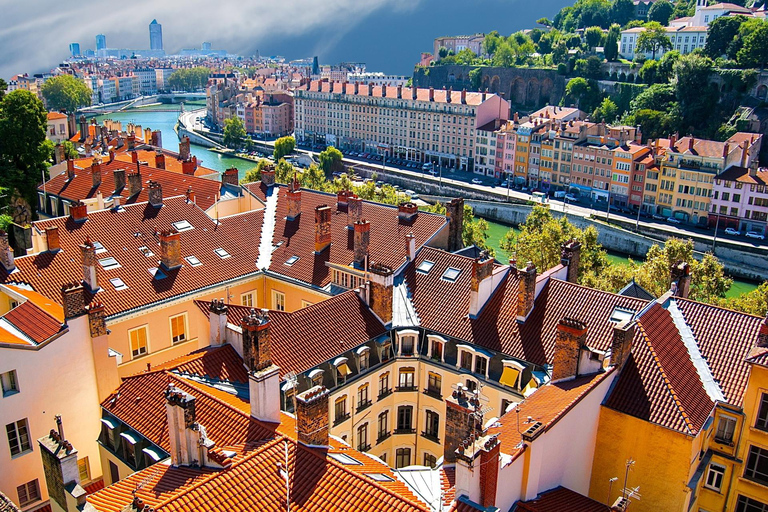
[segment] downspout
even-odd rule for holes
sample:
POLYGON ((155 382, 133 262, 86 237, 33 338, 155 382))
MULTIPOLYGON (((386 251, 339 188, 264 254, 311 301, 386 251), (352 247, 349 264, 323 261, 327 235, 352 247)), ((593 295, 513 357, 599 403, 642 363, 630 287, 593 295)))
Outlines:
MULTIPOLYGON (((739 450, 743 434, 744 429, 749 427, 745 424, 747 419, 744 411, 739 411, 737 414, 744 418, 742 425, 741 433, 737 441, 735 453, 736 455, 737 460, 739 455, 739 450)), ((733 483, 735 472, 735 462, 734 464, 734 468, 732 471, 729 479, 728 490, 725 496, 725 498, 723 510, 728 510, 729 500, 733 483)))

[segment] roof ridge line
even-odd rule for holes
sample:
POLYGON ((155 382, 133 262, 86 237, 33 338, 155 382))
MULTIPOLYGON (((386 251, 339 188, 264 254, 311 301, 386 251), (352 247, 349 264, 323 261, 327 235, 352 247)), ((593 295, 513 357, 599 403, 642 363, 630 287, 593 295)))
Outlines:
POLYGON ((672 384, 665 371, 658 360, 658 357, 656 351, 648 338, 648 336, 641 322, 638 322, 647 346, 651 353, 655 365, 661 374, 666 387, 682 418, 690 434, 694 434, 694 429, 688 414, 685 411, 672 384))

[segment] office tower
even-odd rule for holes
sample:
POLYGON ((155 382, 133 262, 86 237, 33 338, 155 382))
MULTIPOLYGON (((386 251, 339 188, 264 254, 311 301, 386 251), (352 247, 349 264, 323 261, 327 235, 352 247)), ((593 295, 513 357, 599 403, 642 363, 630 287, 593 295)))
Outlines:
POLYGON ((100 34, 96 36, 96 48, 97 52, 99 50, 106 49, 107 45, 106 44, 106 36, 102 34, 100 34))
POLYGON ((72 43, 69 45, 69 49, 72 57, 79 57, 80 55, 80 47, 79 43, 72 43))
POLYGON ((209 42, 203 42, 202 45, 202 50, 205 51, 210 51, 212 48, 212 44, 209 42))
POLYGON ((150 43, 150 50, 163 50, 162 33, 162 25, 157 22, 155 18, 149 25, 150 43))

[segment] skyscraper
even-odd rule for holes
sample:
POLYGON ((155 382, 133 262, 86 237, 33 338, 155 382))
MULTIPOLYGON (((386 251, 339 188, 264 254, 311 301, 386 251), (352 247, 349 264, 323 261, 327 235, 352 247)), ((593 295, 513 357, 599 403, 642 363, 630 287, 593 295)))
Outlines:
POLYGON ((96 36, 96 48, 97 52, 99 50, 106 49, 106 36, 102 34, 100 34, 96 36))
POLYGON ((69 45, 69 49, 72 57, 79 57, 80 55, 80 47, 79 43, 72 43, 69 45))
POLYGON ((155 18, 149 25, 150 43, 150 50, 163 50, 162 33, 162 25, 157 22, 155 18))

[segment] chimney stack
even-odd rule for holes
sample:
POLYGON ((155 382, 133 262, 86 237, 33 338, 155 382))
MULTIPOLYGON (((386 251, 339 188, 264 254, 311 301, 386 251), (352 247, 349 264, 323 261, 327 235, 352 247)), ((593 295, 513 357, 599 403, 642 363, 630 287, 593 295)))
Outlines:
POLYGON ((415 260, 416 254, 416 238, 413 232, 409 232, 405 237, 406 247, 406 254, 409 261, 415 260))
POLYGON ((325 387, 317 385, 296 396, 296 426, 299 442, 310 447, 327 447, 329 440, 329 425, 328 410, 329 392, 325 387))
POLYGON ((261 181, 264 186, 269 187, 274 186, 275 182, 275 168, 272 164, 268 164, 262 169, 261 174, 261 181))
POLYGON ((353 229, 355 223, 362 219, 362 209, 363 201, 356 195, 348 197, 347 208, 347 225, 349 229, 353 229))
POLYGON ((578 283, 578 274, 580 262, 580 257, 581 245, 576 239, 570 239, 567 243, 562 245, 561 262, 562 265, 567 267, 567 281, 573 283, 578 283))
POLYGON ((166 410, 169 435, 171 462, 172 466, 191 466, 195 465, 204 466, 208 463, 207 456, 208 449, 213 447, 213 442, 207 439, 204 429, 196 421, 195 397, 183 391, 169 382, 168 386, 164 392, 164 396, 166 400, 166 410))
POLYGON ((687 298, 689 294, 691 277, 690 274, 690 266, 685 262, 679 261, 671 267, 671 278, 672 284, 671 288, 675 291, 674 295, 683 298, 687 298))
POLYGON ((722 155, 724 159, 728 159, 727 158, 730 152, 730 144, 727 142, 725 142, 723 148, 723 155, 722 155))
POLYGON ((494 266, 494 259, 490 257, 487 251, 482 251, 479 258, 473 261, 471 281, 470 307, 469 312, 470 319, 477 316, 491 296, 493 289, 493 281, 492 277, 494 266))
POLYGON ((164 230, 159 233, 159 239, 161 250, 161 266, 166 270, 170 270, 178 268, 182 265, 180 249, 180 233, 174 229, 169 230, 164 230))
POLYGON ((369 265, 370 276, 369 289, 369 297, 368 304, 376 315, 381 319, 384 324, 389 324, 392 320, 392 314, 394 283, 394 271, 389 267, 382 264, 373 263, 369 265))
POLYGON ((233 167, 234 168, 229 168, 225 170, 222 174, 221 180, 223 184, 229 185, 237 187, 239 184, 239 173, 238 169, 233 167))
POLYGON ((552 383, 574 379, 578 376, 579 362, 581 347, 585 345, 587 334, 587 325, 578 320, 567 318, 562 318, 558 324, 554 351, 552 375, 551 379, 552 383))
POLYGON ((66 165, 67 181, 71 181, 75 176, 75 164, 74 160, 70 159, 66 159, 66 165))
POLYGON ((460 383, 450 396, 445 398, 446 410, 444 448, 444 460, 447 464, 456 462, 457 456, 456 452, 462 443, 473 435, 481 434, 483 422, 482 417, 475 414, 480 404, 477 396, 460 383))
POLYGON ((81 223, 86 221, 88 217, 87 206, 81 201, 74 201, 70 206, 70 214, 73 221, 77 223, 81 223))
POLYGON ((410 222, 417 217, 418 213, 418 206, 411 202, 405 202, 399 204, 398 209, 398 217, 399 221, 404 222, 410 222))
POLYGON ((55 416, 56 429, 51 429, 47 435, 38 439, 45 476, 45 482, 49 492, 49 497, 55 510, 71 511, 84 510, 86 493, 80 485, 80 473, 78 467, 78 452, 64 436, 64 431, 61 416, 55 416))
POLYGON ((326 205, 320 205, 315 208, 315 253, 319 253, 330 246, 332 237, 331 234, 331 208, 326 205))
POLYGON ((412 100, 416 100, 417 98, 418 93, 418 89, 415 85, 411 87, 412 99, 412 100))
POLYGON ((130 151, 135 151, 135 135, 132 131, 127 137, 126 142, 127 140, 127 151, 132 152, 130 151))
POLYGON ((162 138, 161 131, 156 130, 152 132, 151 137, 151 145, 155 147, 160 148, 162 147, 162 138))
POLYGON ((295 174, 294 178, 288 188, 286 193, 287 203, 287 210, 288 210, 286 218, 288 221, 292 221, 299 217, 301 213, 301 198, 302 192, 298 181, 295 174))
POLYGON ((101 161, 95 158, 92 163, 91 167, 92 181, 92 185, 94 189, 100 187, 102 180, 101 161))
POLYGON ((136 172, 137 173, 130 173, 127 175, 129 191, 129 197, 134 197, 138 195, 142 191, 143 187, 142 181, 142 177, 140 173, 136 172))
POLYGON ((368 86, 368 96, 373 96, 373 91, 374 87, 373 83, 369 83, 368 86))
POLYGON ((139 156, 137 151, 133 150, 131 151, 129 151, 131 158, 132 163, 137 163, 139 160, 139 156))
POLYGON ((81 114, 80 118, 79 119, 79 131, 80 133, 79 142, 83 142, 86 140, 88 131, 87 128, 87 124, 85 116, 81 114))
POLYGON ((279 369, 271 360, 270 324, 267 310, 257 311, 252 308, 250 314, 242 319, 243 359, 249 373, 250 407, 252 416, 259 420, 274 423, 280 423, 280 404, 279 369))
POLYGON ((695 141, 693 136, 690 136, 688 142, 688 150, 689 152, 693 152, 694 146, 694 141, 695 141))
POLYGON ((361 269, 364 267, 365 259, 368 254, 370 235, 370 222, 364 219, 354 224, 354 239, 353 243, 354 259, 354 266, 361 269))
POLYGON ((359 84, 360 83, 356 82, 354 84, 354 94, 357 95, 359 94, 359 84))
POLYGON ((534 307, 536 278, 536 268, 532 262, 528 262, 525 269, 518 269, 519 289, 517 311, 517 318, 518 322, 524 323, 534 307))
POLYGON ((466 99, 467 91, 465 87, 461 92, 461 104, 466 104, 466 99))
POLYGON ((181 162, 182 166, 182 174, 187 175, 194 175, 196 167, 196 159, 194 156, 193 158, 185 160, 181 162))
POLYGON ((196 203, 196 196, 194 191, 193 190, 191 185, 190 185, 187 190, 185 194, 187 203, 197 204, 196 203))
POLYGON ((113 171, 114 185, 114 194, 118 194, 125 188, 126 182, 126 173, 125 169, 118 169, 113 171))
POLYGON ((221 300, 213 299, 210 304, 209 311, 210 337, 210 346, 218 346, 222 345, 226 342, 228 307, 223 298, 221 300))
POLYGON ((620 369, 631 353, 633 339, 635 332, 635 323, 631 320, 625 320, 614 326, 613 330, 613 334, 610 363, 620 369))
POLYGON ((106 325, 105 305, 100 302, 95 300, 85 308, 88 314, 90 335, 92 339, 109 334, 106 325))
POLYGON ((386 84, 382 84, 381 88, 382 92, 382 97, 386 97, 387 88, 386 84))
POLYGON ((758 335, 757 344, 758 347, 768 347, 768 313, 763 319, 762 323, 761 323, 758 335))
POLYGON ((676 132, 675 134, 671 134, 669 137, 670 145, 670 149, 674 151, 676 148, 677 136, 676 132))
POLYGON ((85 313, 85 309, 84 288, 82 284, 78 283, 68 283, 61 286, 62 304, 66 320, 80 316, 85 313))
POLYGON ((185 161, 190 159, 190 141, 189 137, 184 136, 179 143, 179 160, 185 161))
POLYGON ((429 101, 432 102, 434 101, 434 87, 430 87, 429 90, 429 101))
POLYGON ((464 199, 463 198, 455 198, 446 204, 446 212, 449 224, 448 243, 448 252, 454 252, 464 248, 463 237, 464 199))
POLYGON ((452 101, 452 87, 449 87, 446 92, 446 101, 447 103, 451 103, 452 101))
POLYGON ((5 269, 9 273, 16 269, 15 265, 13 250, 10 246, 9 243, 8 233, 4 231, 0 231, 0 263, 5 269))
POLYGON ((49 252, 55 252, 60 250, 60 242, 58 230, 58 226, 47 226, 45 229, 47 245, 49 252))
POLYGON ((402 85, 398 85, 397 88, 397 99, 402 99, 402 85))
POLYGON ((163 200, 162 185, 158 182, 150 180, 149 185, 148 197, 150 205, 156 208, 159 208, 163 206, 163 200))
POLYGON ((55 147, 54 158, 54 163, 57 165, 63 161, 66 160, 66 156, 64 148, 60 143, 57 143, 55 147))
POLYGON ((741 167, 745 167, 746 168, 748 166, 749 154, 748 152, 749 144, 746 140, 742 142, 742 146, 741 167))
POLYGON ((346 209, 348 205, 348 201, 349 197, 355 195, 354 193, 348 190, 341 190, 337 192, 337 210, 342 210, 342 211, 346 209))
POLYGON ((81 259, 83 275, 83 284, 88 287, 91 292, 94 293, 99 290, 97 271, 97 260, 95 252, 95 246, 87 236, 82 245, 80 245, 81 253, 81 259))
POLYGON ((159 169, 164 169, 166 168, 165 159, 165 154, 161 151, 163 150, 157 150, 155 154, 155 167, 159 169))

